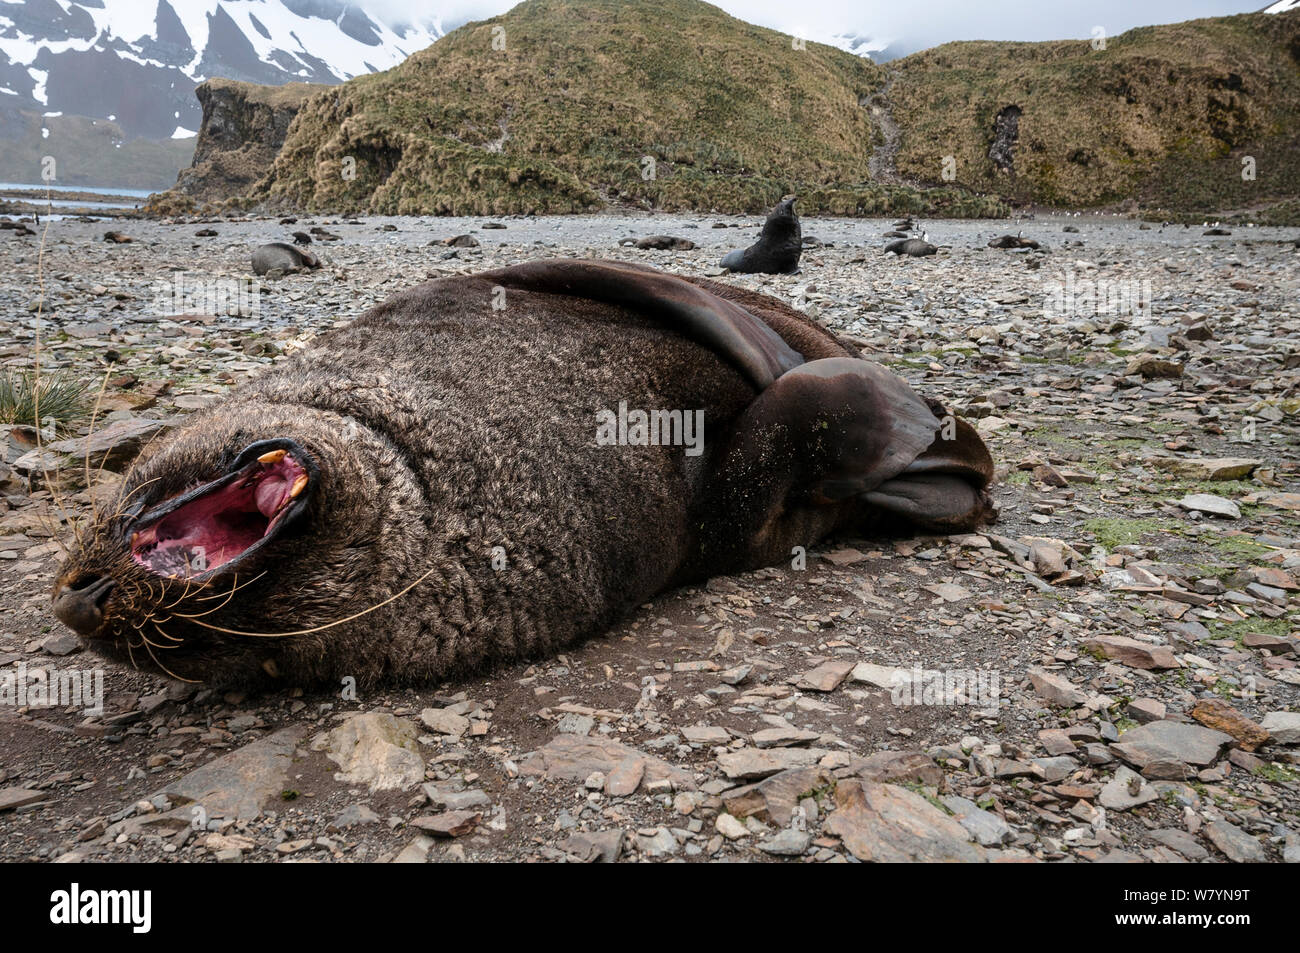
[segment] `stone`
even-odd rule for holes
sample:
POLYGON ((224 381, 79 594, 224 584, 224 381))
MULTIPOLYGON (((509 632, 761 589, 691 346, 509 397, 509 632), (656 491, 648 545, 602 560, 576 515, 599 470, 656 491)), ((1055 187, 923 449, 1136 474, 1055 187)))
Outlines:
POLYGON ((426 728, 434 733, 459 737, 467 732, 470 728, 470 720, 461 715, 445 709, 426 708, 420 712, 420 721, 426 728))
POLYGON ((192 806, 201 806, 208 817, 223 817, 243 821, 257 819, 267 801, 281 796, 288 786, 288 774, 293 765, 296 748, 305 728, 287 728, 239 748, 197 768, 156 792, 152 797, 162 794, 173 804, 185 806, 183 815, 193 817, 192 806))
POLYGON ((1195 862, 1203 860, 1209 856, 1209 852, 1197 842, 1196 838, 1184 831, 1166 828, 1150 831, 1151 838, 1159 843, 1180 854, 1188 860, 1195 862))
POLYGON ((759 748, 783 747, 805 745, 820 738, 820 733, 796 728, 792 726, 787 728, 767 728, 754 732, 751 736, 751 741, 759 748))
POLYGON ((799 856, 805 853, 811 844, 812 836, 808 832, 787 828, 765 838, 759 842, 758 848, 767 853, 780 856, 799 856))
POLYGON ((1260 723, 1260 728, 1269 734, 1275 744, 1288 746, 1295 745, 1300 745, 1300 713, 1287 711, 1277 711, 1266 714, 1260 723))
POLYGON ((449 790, 442 783, 432 782, 424 784, 422 788, 431 806, 440 810, 469 810, 477 808, 489 808, 492 803, 491 798, 481 789, 449 790))
POLYGON ((735 817, 728 813, 721 813, 715 822, 715 828, 717 832, 729 840, 735 841, 751 835, 749 830, 735 817))
POLYGON ((860 662, 854 667, 851 674, 852 681, 871 685, 878 688, 893 689, 900 688, 909 684, 912 679, 911 671, 903 668, 883 666, 866 662, 860 662))
POLYGON ((1224 820, 1217 820, 1208 824, 1205 829, 1206 837, 1231 861, 1237 863, 1258 863, 1267 861, 1267 854, 1259 840, 1236 826, 1224 820))
POLYGON ((17 787, 5 787, 0 789, 0 811, 9 810, 50 799, 48 792, 17 787))
POLYGON ((956 796, 947 796, 942 799, 944 805, 979 844, 985 847, 998 847, 1013 840, 1014 835, 1009 825, 999 816, 980 807, 968 799, 956 796))
POLYGON ((371 824, 379 822, 379 816, 367 806, 362 804, 352 804, 339 813, 327 826, 327 830, 334 831, 344 830, 354 826, 371 824))
POLYGON ((621 830, 610 830, 598 832, 576 832, 560 843, 559 847, 575 861, 586 863, 615 863, 621 855, 626 833, 621 830))
POLYGON ((1181 376, 1183 372, 1183 365, 1178 362, 1164 359, 1155 354, 1145 353, 1134 356, 1130 359, 1125 369, 1125 376, 1139 375, 1146 379, 1161 378, 1176 378, 1181 376))
POLYGON ((411 826, 438 837, 457 837, 470 833, 476 828, 481 816, 481 812, 466 810, 456 810, 433 815, 417 817, 410 822, 411 826))
POLYGON ((827 752, 819 749, 793 748, 778 748, 763 750, 747 748, 721 754, 717 760, 724 774, 730 779, 746 781, 758 780, 790 769, 808 767, 816 763, 827 752))
POLYGON ((653 858, 672 855, 679 852, 679 844, 670 831, 663 827, 659 827, 648 832, 638 831, 636 838, 638 849, 644 857, 653 858))
POLYGON ((919 783, 937 788, 943 781, 943 770, 928 753, 917 751, 877 751, 863 759, 851 759, 850 768, 865 782, 919 783))
POLYGON ((1154 786, 1148 785, 1142 777, 1124 766, 1120 766, 1111 780, 1104 785, 1098 797, 1098 803, 1107 810, 1124 811, 1156 800, 1159 796, 1154 786))
POLYGON ((766 823, 783 825, 788 822, 800 800, 819 788, 828 788, 833 782, 832 776, 819 766, 783 770, 753 784, 726 790, 721 796, 724 809, 735 818, 753 817, 766 823))
POLYGON ((725 728, 713 726, 688 726, 681 729, 681 735, 686 741, 694 744, 725 745, 730 742, 731 738, 730 734, 725 728))
POLYGON ((1095 636, 1084 641, 1084 648, 1098 652, 1108 658, 1136 668, 1147 670, 1158 670, 1178 668, 1182 665, 1167 646, 1155 645, 1120 636, 1095 636))
POLYGON ((1148 460, 1154 467, 1192 480, 1203 481, 1229 481, 1246 479, 1257 468, 1263 465, 1263 461, 1255 458, 1228 457, 1218 458, 1192 457, 1155 457, 1148 460))
POLYGON ((612 797, 621 797, 633 794, 641 784, 645 771, 646 759, 638 754, 626 757, 606 774, 605 793, 612 797))
POLYGON ((836 785, 835 808, 823 826, 826 831, 840 837, 853 856, 862 861, 895 862, 924 862, 945 861, 974 862, 987 860, 983 848, 971 843, 971 834, 958 822, 915 793, 895 785, 845 780, 836 785))
POLYGON ((610 774, 629 759, 639 759, 642 763, 643 782, 647 784, 663 782, 675 790, 694 790, 695 784, 692 774, 659 758, 646 754, 612 739, 598 736, 587 737, 561 734, 530 755, 520 765, 520 774, 527 776, 545 776, 552 779, 582 782, 595 771, 605 773, 608 782, 610 774))
POLYGON ((1168 760, 1200 766, 1210 765, 1219 758, 1224 748, 1233 740, 1231 736, 1219 731, 1197 725, 1164 720, 1136 727, 1122 734, 1119 741, 1110 745, 1110 749, 1131 764, 1141 768, 1153 761, 1168 760))
POLYGON ((1030 669, 1028 673, 1030 681, 1038 695, 1051 704, 1063 707, 1072 708, 1081 705, 1087 700, 1087 696, 1064 677, 1039 669, 1030 669))
POLYGON ((1191 717, 1206 727, 1224 732, 1236 738, 1241 748, 1247 751, 1253 751, 1268 740, 1270 736, 1268 731, 1260 725, 1243 715, 1230 705, 1219 699, 1201 699, 1190 712, 1191 717))
POLYGON ((318 736, 312 742, 312 749, 323 752, 341 768, 334 778, 342 783, 367 785, 372 793, 381 790, 406 790, 424 781, 424 761, 419 751, 416 728, 412 723, 387 713, 371 712, 349 715, 333 729, 318 736))
POLYGON ((808 671, 798 678, 795 683, 797 688, 810 691, 823 692, 831 692, 837 688, 855 667, 855 662, 844 660, 837 660, 824 663, 808 671))
POLYGON ((1186 510, 1204 513, 1231 519, 1239 519, 1241 515, 1239 506, 1234 502, 1223 497, 1212 494, 1199 493, 1187 495, 1177 501, 1177 505, 1186 510))
POLYGON ((1140 724, 1144 724, 1165 719, 1168 710, 1164 703, 1152 698, 1137 698, 1127 705, 1126 711, 1130 718, 1140 724))

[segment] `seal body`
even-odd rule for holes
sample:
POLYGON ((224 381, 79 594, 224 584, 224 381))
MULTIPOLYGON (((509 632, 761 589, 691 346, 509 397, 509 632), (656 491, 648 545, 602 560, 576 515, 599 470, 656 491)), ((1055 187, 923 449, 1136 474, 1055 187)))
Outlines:
POLYGON ((898 255, 905 255, 911 257, 922 257, 936 254, 937 247, 922 238, 906 238, 893 241, 887 244, 883 250, 898 255))
POLYGON ((104 656, 178 677, 218 684, 424 681, 549 652, 602 631, 635 606, 671 586, 772 563, 838 529, 967 529, 988 517, 992 462, 974 430, 776 299, 705 281, 688 281, 635 265, 558 260, 431 282, 399 294, 191 418, 141 458, 124 481, 121 496, 63 568, 55 588, 54 612, 104 656))
POLYGON ((794 211, 795 197, 788 197, 774 207, 767 217, 757 242, 745 249, 731 252, 721 260, 721 267, 740 273, 788 274, 797 270, 802 251, 801 225, 794 211))
POLYGON ((251 262, 254 272, 259 275, 264 275, 273 270, 279 270, 285 272, 294 272, 304 269, 314 269, 320 267, 320 260, 315 254, 303 247, 281 242, 272 242, 258 247, 253 253, 251 262))

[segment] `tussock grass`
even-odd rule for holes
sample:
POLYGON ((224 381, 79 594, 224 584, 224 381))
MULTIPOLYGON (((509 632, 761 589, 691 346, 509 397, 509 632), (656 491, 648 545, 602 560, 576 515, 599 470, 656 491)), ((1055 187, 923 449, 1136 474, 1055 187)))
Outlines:
POLYGON ((42 373, 38 379, 34 370, 0 373, 0 423, 38 426, 37 411, 42 424, 53 419, 57 431, 67 430, 70 424, 86 415, 89 405, 87 384, 63 373, 42 373))

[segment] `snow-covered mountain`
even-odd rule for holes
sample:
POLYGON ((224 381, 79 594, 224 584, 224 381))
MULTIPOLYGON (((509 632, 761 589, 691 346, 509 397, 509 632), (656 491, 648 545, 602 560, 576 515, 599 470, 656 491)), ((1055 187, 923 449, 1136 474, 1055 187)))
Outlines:
POLYGON ((126 136, 158 139, 194 135, 202 115, 193 91, 198 81, 215 76, 266 84, 293 82, 337 83, 357 75, 388 69, 440 37, 444 32, 438 20, 392 25, 379 22, 348 0, 51 0, 0 0, 0 111, 18 109, 114 120, 126 136))

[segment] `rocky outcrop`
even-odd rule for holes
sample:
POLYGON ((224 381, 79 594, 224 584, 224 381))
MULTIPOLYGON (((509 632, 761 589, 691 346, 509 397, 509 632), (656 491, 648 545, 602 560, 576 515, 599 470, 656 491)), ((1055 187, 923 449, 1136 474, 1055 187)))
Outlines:
POLYGON ((270 167, 284 142, 291 122, 307 98, 326 87, 318 84, 294 83, 281 86, 265 86, 214 77, 195 89, 203 114, 192 165, 180 172, 175 187, 150 200, 152 204, 219 201, 245 193, 270 167))

